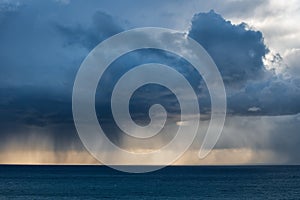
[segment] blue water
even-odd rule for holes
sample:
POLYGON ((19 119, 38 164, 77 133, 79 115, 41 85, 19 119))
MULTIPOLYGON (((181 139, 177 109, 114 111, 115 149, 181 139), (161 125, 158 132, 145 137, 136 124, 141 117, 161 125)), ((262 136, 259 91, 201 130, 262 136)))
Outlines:
POLYGON ((4 165, 0 167, 0 199, 68 199, 229 199, 300 199, 300 166, 259 166, 195 167, 168 167, 156 172, 144 174, 134 174, 122 173, 103 166, 18 166, 4 165))

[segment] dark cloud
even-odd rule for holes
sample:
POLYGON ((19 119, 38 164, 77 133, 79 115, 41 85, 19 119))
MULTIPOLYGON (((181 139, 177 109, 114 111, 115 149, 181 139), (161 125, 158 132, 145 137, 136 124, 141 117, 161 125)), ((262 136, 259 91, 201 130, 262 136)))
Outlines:
MULTIPOLYGON (((264 39, 261 32, 252 30, 244 23, 237 25, 232 24, 230 21, 226 21, 223 17, 211 10, 209 13, 201 13, 194 15, 189 33, 190 36, 201 44, 211 56, 219 69, 224 81, 226 87, 228 100, 228 113, 235 115, 274 115, 295 114, 300 112, 300 89, 297 77, 292 77, 286 78, 282 76, 275 74, 273 70, 267 70, 263 61, 269 50, 264 43, 264 39), (257 108, 256 112, 250 111, 253 107, 257 108)), ((277 53, 270 61, 270 69, 274 65, 281 65, 282 57, 277 53)))
POLYGON ((237 92, 231 96, 228 97, 229 101, 229 107, 233 109, 235 114, 245 115, 282 115, 295 114, 300 112, 300 89, 299 85, 295 79, 286 80, 278 77, 273 77, 271 79, 259 82, 255 82, 247 85, 243 90, 237 92), (254 106, 260 109, 256 112, 249 112, 249 108, 254 106))
MULTIPOLYGON (((82 61, 93 47, 105 39, 126 29, 124 24, 106 12, 98 11, 81 15, 79 4, 73 5, 64 5, 51 2, 32 1, 32 4, 0 4, 0 122, 0 130, 1 144, 7 143, 12 136, 19 137, 19 144, 29 136, 38 132, 46 137, 51 138, 56 150, 66 150, 70 146, 81 148, 73 123, 71 101, 73 83, 78 69, 82 61)), ((268 51, 261 32, 252 30, 244 23, 237 25, 225 20, 222 16, 212 11, 208 13, 200 13, 195 15, 192 20, 189 35, 203 45, 215 61, 223 77, 228 95, 228 110, 231 115, 273 115, 294 114, 300 112, 300 80, 292 75, 287 78, 276 74, 271 70, 267 70, 264 65, 263 60, 268 51)), ((172 66, 186 77, 192 84, 199 97, 200 106, 203 111, 209 113, 210 102, 207 90, 201 78, 187 62, 173 55, 163 52, 149 50, 144 52, 135 52, 114 62, 102 81, 108 81, 106 86, 100 95, 96 97, 97 102, 96 109, 107 112, 103 119, 99 119, 100 123, 112 117, 107 105, 114 84, 121 75, 136 65, 151 62, 163 63, 172 66), (123 68, 119 71, 121 64, 123 68)), ((135 121, 142 124, 149 121, 148 112, 149 106, 159 100, 165 105, 173 118, 177 120, 178 108, 178 103, 174 95, 164 88, 151 86, 142 88, 136 92, 130 106, 135 121), (145 106, 145 100, 152 100, 145 106), (139 118, 145 121, 139 122, 139 118)), ((285 154, 293 149, 289 145, 294 148, 299 140, 295 135, 298 127, 289 129, 289 137, 293 138, 295 142, 282 139, 279 132, 286 132, 283 128, 276 134, 277 140, 270 141, 267 148, 275 150, 281 140, 287 143, 279 150, 285 154)), ((235 146, 222 143, 219 148, 229 148, 235 146)), ((115 131, 119 131, 108 123, 106 128, 115 131)), ((294 73, 296 69, 295 59, 291 64, 294 73)), ((291 119, 288 123, 299 124, 297 120, 291 119)), ((259 145, 248 145, 252 148, 259 148, 259 145)), ((248 2, 253 7, 259 3, 256 1, 252 4, 248 2)), ((272 64, 278 64, 276 58, 272 64)), ((112 135, 112 140, 119 140, 112 135)))
POLYGON ((92 23, 89 28, 81 25, 69 26, 68 26, 64 24, 57 24, 57 28, 60 33, 64 36, 66 41, 66 45, 74 45, 76 44, 81 45, 89 50, 90 50, 96 46, 100 42, 109 37, 123 31, 123 29, 113 18, 113 17, 106 13, 105 12, 97 11, 93 16, 92 23))
POLYGON ((33 135, 33 139, 37 133, 42 137, 48 138, 58 151, 73 146, 79 147, 80 142, 76 134, 72 116, 72 106, 71 102, 73 83, 78 69, 83 59, 93 47, 106 38, 123 30, 111 16, 103 12, 98 11, 90 15, 89 24, 79 20, 73 23, 68 17, 69 13, 61 9, 60 5, 53 2, 38 3, 40 1, 34 1, 27 4, 7 3, 0 4, 0 75, 0 129, 1 145, 7 144, 12 140, 16 140, 16 143, 22 146, 22 142, 33 135))
MULTIPOLYGON (((6 11, 2 13, 2 30, 0 39, 3 44, 0 49, 2 58, 1 67, 1 83, 2 93, 1 104, 5 112, 10 112, 10 119, 14 118, 25 123, 40 126, 56 123, 71 123, 71 100, 72 86, 76 72, 82 60, 93 47, 106 38, 123 30, 122 25, 110 15, 104 12, 98 11, 91 15, 90 21, 86 23, 72 22, 66 23, 65 15, 61 13, 62 20, 52 19, 47 12, 38 20, 39 13, 37 8, 39 4, 31 7, 21 6, 6 6, 6 11)), ((203 45, 214 60, 219 68, 226 85, 228 97, 229 112, 233 114, 246 115, 267 115, 290 114, 298 112, 298 97, 295 92, 299 89, 291 82, 287 82, 276 77, 264 68, 263 59, 268 51, 263 41, 262 32, 250 30, 246 24, 234 25, 211 10, 209 13, 199 13, 193 17, 189 35, 203 45), (251 111, 251 107, 257 107, 256 112, 251 111), (287 99, 286 96, 293 97, 287 99)), ((114 63, 118 72, 118 65, 127 65, 127 70, 139 64, 151 62, 158 62, 173 66, 190 80, 200 98, 202 112, 209 112, 210 103, 206 87, 200 77, 195 72, 189 64, 173 55, 163 52, 148 51, 140 53, 135 53, 114 63)), ((160 98, 162 102, 167 102, 170 95, 163 90, 154 93, 161 93, 160 98)), ((119 76, 112 77, 110 73, 116 75, 115 70, 107 74, 111 83, 119 76)), ((136 105, 132 110, 138 111, 137 116, 141 114, 138 108, 141 103, 135 101, 136 105)), ((177 110, 178 106, 171 102, 170 109, 177 110)), ((48 13, 58 8, 52 5, 48 13)), ((139 93, 140 98, 144 95, 139 93)))
POLYGON ((257 79, 261 77, 265 71, 263 63, 263 59, 268 51, 268 50, 263 41, 262 33, 258 31, 248 30, 247 24, 234 25, 229 21, 227 21, 220 15, 211 10, 209 13, 201 13, 194 15, 189 33, 189 36, 196 40, 204 47, 214 60, 219 69, 226 84, 245 82, 250 79, 257 79))

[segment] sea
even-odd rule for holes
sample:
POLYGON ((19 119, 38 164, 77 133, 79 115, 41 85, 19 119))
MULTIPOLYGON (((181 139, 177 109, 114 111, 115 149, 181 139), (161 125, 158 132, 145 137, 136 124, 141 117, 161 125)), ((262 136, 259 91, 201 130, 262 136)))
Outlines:
POLYGON ((22 200, 37 199, 47 200, 106 199, 127 199, 131 200, 140 199, 161 199, 165 200, 169 199, 173 200, 178 199, 225 199, 229 200, 242 199, 300 199, 300 166, 172 166, 166 167, 158 171, 141 174, 132 174, 117 171, 105 166, 62 166, 52 165, 48 166, 28 165, 0 165, 0 199, 18 199, 22 200))

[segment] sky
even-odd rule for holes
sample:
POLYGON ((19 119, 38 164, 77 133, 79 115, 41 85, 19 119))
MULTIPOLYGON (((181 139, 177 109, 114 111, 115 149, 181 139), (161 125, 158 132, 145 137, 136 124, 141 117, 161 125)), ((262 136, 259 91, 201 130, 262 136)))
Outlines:
MULTIPOLYGON (((156 0, 101 1, 57 0, 47 1, 29 0, 25 1, 9 0, 0 0, 0 163, 43 164, 50 163, 57 164, 92 164, 99 163, 86 150, 79 138, 74 125, 72 113, 72 90, 77 71, 84 59, 95 46, 109 37, 126 30, 142 27, 160 27, 174 29, 186 34, 201 44, 214 60, 224 81, 227 97, 227 115, 224 128, 220 138, 211 153, 205 159, 199 159, 197 155, 203 136, 198 136, 190 148, 175 164, 300 164, 300 81, 300 27, 298 23, 300 19, 300 0, 292 0, 288 2, 279 0, 229 0, 219 1, 189 0, 162 1, 156 0)), ((123 72, 136 65, 151 62, 158 62, 171 65, 182 73, 191 83, 199 99, 199 104, 204 116, 202 129, 205 130, 209 121, 210 101, 207 89, 202 78, 186 61, 166 52, 145 50, 132 52, 119 58, 106 73, 107 77, 102 81, 106 88, 98 88, 96 96, 96 107, 99 122, 109 132, 107 136, 115 143, 123 148, 139 151, 144 151, 157 148, 169 141, 172 135, 156 137, 147 142, 135 141, 122 137, 122 133, 113 120, 110 108, 109 99, 114 85, 123 72)), ((160 102, 170 114, 169 123, 175 123, 180 112, 176 98, 168 89, 155 85, 139 88, 135 93, 130 106, 132 117, 137 123, 146 124, 150 122, 147 112, 151 104, 160 102)), ((170 131, 177 128, 171 126, 170 131)))

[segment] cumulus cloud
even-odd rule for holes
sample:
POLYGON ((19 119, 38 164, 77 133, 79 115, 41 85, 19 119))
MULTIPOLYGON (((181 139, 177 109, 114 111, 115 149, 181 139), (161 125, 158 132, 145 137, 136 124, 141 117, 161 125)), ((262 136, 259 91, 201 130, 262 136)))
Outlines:
POLYGON ((201 13, 194 15, 189 33, 190 36, 203 45, 214 60, 222 75, 226 88, 228 100, 228 105, 229 113, 241 115, 271 115, 294 114, 300 112, 300 90, 297 78, 292 73, 287 77, 280 73, 274 73, 274 65, 283 66, 281 55, 277 54, 270 59, 267 67, 264 62, 269 48, 265 45, 263 36, 261 32, 252 30, 244 23, 237 25, 225 20, 221 15, 217 14, 212 10, 208 13, 201 13), (249 112, 254 105, 261 109, 254 112, 249 112))
POLYGON ((268 51, 268 50, 264 43, 262 33, 258 31, 249 30, 249 29, 245 23, 237 25, 232 24, 230 21, 227 21, 220 15, 211 10, 209 13, 201 13, 194 15, 189 33, 189 36, 199 42, 208 52, 212 56, 222 75, 224 82, 228 84, 239 82, 244 82, 250 79, 255 79, 259 78, 263 75, 264 71, 263 59, 268 51))

